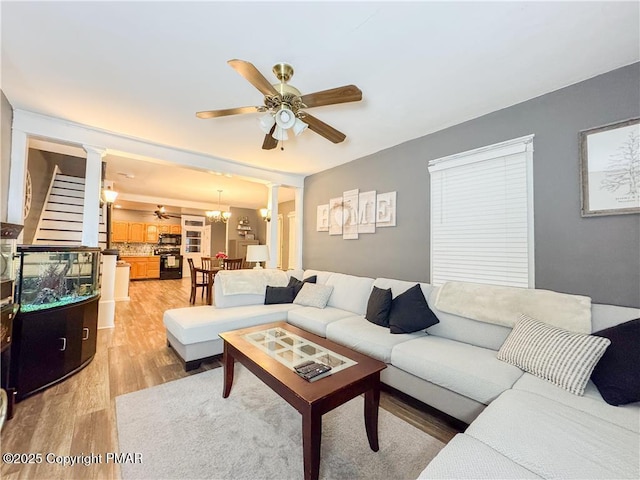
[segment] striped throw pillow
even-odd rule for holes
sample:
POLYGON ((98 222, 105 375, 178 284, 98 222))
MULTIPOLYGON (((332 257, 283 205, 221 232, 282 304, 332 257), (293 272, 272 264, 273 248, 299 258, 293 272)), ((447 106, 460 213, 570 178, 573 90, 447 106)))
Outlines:
POLYGON ((583 395, 585 387, 594 368, 611 342, 606 338, 585 334, 572 332, 543 323, 523 314, 498 352, 497 359, 514 365, 536 376, 546 380, 576 395, 583 395))

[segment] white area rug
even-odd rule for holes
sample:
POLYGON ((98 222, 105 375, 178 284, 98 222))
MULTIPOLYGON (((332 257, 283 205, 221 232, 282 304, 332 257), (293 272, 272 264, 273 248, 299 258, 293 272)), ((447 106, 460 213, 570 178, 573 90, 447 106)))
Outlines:
MULTIPOLYGON (((142 463, 121 465, 122 479, 303 479, 301 415, 241 365, 236 364, 234 384, 229 398, 222 399, 222 367, 148 389, 116 397, 117 425, 121 453, 142 453, 142 463)), ((379 413, 379 452, 373 452, 369 446, 365 431, 362 396, 324 415, 323 422, 320 479, 415 479, 445 444, 380 408, 379 413)))

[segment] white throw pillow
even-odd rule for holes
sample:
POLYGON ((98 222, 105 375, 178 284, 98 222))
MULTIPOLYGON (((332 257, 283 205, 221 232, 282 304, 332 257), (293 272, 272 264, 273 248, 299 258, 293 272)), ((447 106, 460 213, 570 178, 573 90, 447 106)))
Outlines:
POLYGON ((572 332, 543 323, 525 315, 520 315, 520 320, 514 327, 497 354, 499 360, 512 364, 532 374, 548 381, 576 395, 582 395, 593 370, 611 342, 607 338, 572 332))
POLYGON ((302 288, 296 296, 293 302, 295 304, 306 306, 310 306, 323 309, 326 305, 333 290, 333 286, 329 285, 315 284, 307 282, 304 282, 302 288))

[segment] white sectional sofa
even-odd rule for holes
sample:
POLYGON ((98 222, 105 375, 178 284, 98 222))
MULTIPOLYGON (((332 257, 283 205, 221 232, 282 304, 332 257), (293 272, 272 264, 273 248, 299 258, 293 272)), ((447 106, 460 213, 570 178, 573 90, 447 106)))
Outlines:
MULTIPOLYGON (((215 283, 215 305, 168 310, 164 315, 168 342, 185 362, 186 368, 195 368, 201 360, 222 353, 222 344, 218 332, 282 320, 385 362, 388 366, 381 374, 381 381, 470 425, 463 434, 457 435, 423 471, 420 478, 640 478, 640 402, 616 408, 607 404, 590 381, 583 396, 574 395, 497 358, 497 352, 511 332, 511 328, 440 311, 436 307, 439 288, 421 282, 420 289, 440 323, 421 331, 407 334, 391 334, 387 328, 373 324, 364 318, 372 287, 390 288, 394 298, 417 283, 390 279, 358 277, 339 273, 308 270, 287 272, 287 277, 305 278, 315 275, 319 284, 331 285, 333 290, 324 309, 293 304, 264 305, 264 294, 235 292, 232 296, 222 288, 237 274, 232 271, 219 273, 215 283)), ((640 309, 594 304, 590 306, 592 332, 640 317, 640 309)))

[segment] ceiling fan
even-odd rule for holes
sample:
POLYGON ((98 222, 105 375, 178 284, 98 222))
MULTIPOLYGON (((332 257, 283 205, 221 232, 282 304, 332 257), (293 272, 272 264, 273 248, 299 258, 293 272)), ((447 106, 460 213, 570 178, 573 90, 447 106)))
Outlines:
POLYGON ((196 112, 196 117, 206 119, 232 115, 259 112, 268 114, 260 118, 260 126, 266 135, 261 149, 269 150, 275 148, 279 141, 288 139, 287 130, 292 130, 296 136, 308 128, 334 143, 339 143, 345 140, 346 135, 308 113, 302 109, 358 101, 362 100, 362 91, 353 84, 303 95, 299 90, 287 83, 294 73, 293 67, 285 63, 278 63, 273 68, 273 72, 280 83, 272 84, 261 74, 253 64, 242 60, 234 59, 226 62, 264 95, 264 105, 196 112))
POLYGON ((165 207, 162 205, 157 205, 158 209, 153 212, 156 217, 160 220, 163 220, 171 218, 182 218, 179 216, 167 214, 165 207))

